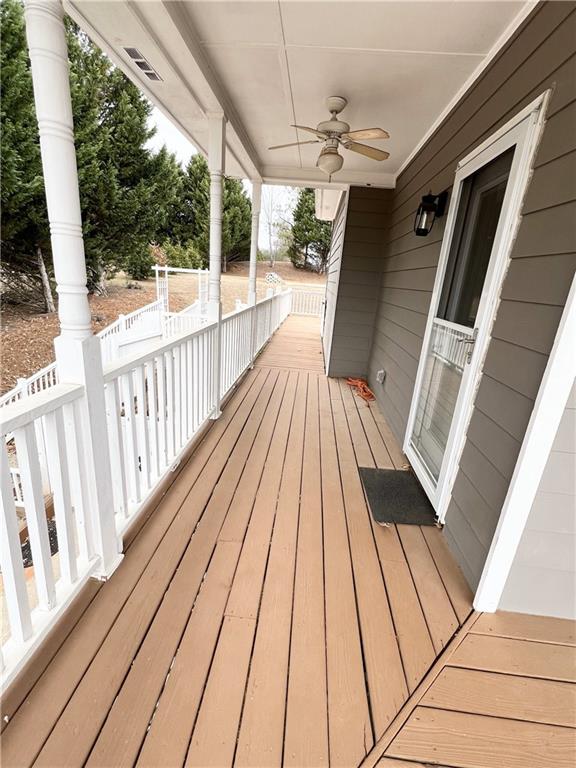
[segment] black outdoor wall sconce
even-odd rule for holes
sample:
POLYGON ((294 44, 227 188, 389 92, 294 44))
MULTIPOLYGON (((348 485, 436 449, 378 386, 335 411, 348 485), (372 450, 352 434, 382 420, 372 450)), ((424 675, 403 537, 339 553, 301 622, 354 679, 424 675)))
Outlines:
POLYGON ((428 195, 424 195, 417 210, 414 223, 414 231, 417 236, 427 236, 431 231, 434 223, 436 219, 444 215, 449 192, 445 191, 437 195, 433 195, 430 191, 428 195))

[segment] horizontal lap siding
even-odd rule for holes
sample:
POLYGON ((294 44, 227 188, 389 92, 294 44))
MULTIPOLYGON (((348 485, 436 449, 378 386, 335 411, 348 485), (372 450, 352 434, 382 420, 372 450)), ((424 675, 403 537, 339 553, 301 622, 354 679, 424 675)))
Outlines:
POLYGON ((382 260, 382 248, 388 224, 388 210, 394 190, 352 188, 350 192, 342 254, 341 268, 334 322, 334 333, 328 371, 328 376, 366 376, 372 342, 379 296, 379 285, 382 260))
POLYGON ((404 437, 443 232, 442 226, 436 226, 428 238, 416 238, 411 231, 418 201, 429 189, 438 192, 451 186, 458 161, 549 87, 553 89, 544 132, 523 207, 523 215, 507 273, 446 522, 446 537, 473 587, 478 583, 556 331, 576 264, 576 50, 576 3, 553 2, 540 5, 399 177, 392 201, 387 239, 383 247, 381 285, 367 376, 383 411, 399 440, 404 437), (383 367, 387 374, 383 385, 376 383, 376 372, 383 367))

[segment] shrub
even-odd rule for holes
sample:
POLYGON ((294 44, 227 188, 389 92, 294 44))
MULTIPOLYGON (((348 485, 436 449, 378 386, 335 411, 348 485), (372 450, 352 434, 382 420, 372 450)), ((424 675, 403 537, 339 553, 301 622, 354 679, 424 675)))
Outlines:
POLYGON ((162 246, 166 261, 164 262, 169 266, 182 268, 197 269, 203 267, 203 258, 194 244, 190 241, 183 245, 179 243, 173 243, 170 241, 165 241, 162 246))
POLYGON ((154 263, 154 261, 149 249, 138 251, 127 256, 125 262, 125 271, 131 279, 138 280, 143 280, 149 278, 151 275, 151 268, 154 263))

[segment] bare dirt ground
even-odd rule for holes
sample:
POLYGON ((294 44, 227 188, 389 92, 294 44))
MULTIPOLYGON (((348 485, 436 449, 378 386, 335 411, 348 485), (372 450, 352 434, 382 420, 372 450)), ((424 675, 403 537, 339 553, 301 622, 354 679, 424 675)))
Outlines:
MULTIPOLYGON (((59 333, 57 314, 32 314, 23 308, 3 307, 0 332, 0 390, 2 394, 14 387, 19 377, 28 377, 54 360, 53 340, 59 333)), ((121 275, 107 283, 108 296, 90 296, 93 331, 97 332, 113 322, 121 314, 127 314, 156 299, 155 281, 151 278, 145 281, 129 281, 121 275)), ((258 299, 265 298, 267 285, 264 278, 268 272, 275 271, 287 285, 312 285, 320 288, 325 282, 325 276, 295 269, 290 262, 279 262, 271 269, 268 264, 261 261, 258 265, 257 290, 258 299)), ((224 314, 234 310, 236 297, 246 302, 247 294, 248 262, 229 265, 228 273, 222 274, 222 301, 224 314)), ((198 297, 197 278, 191 275, 176 274, 169 277, 170 311, 179 311, 191 303, 198 297)))

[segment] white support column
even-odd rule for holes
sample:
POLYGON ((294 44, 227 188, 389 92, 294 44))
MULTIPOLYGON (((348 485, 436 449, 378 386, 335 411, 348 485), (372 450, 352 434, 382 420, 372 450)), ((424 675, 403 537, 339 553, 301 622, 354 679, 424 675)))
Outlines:
POLYGON ((211 418, 218 418, 220 414, 220 390, 221 370, 220 349, 222 308, 221 303, 221 280, 222 234, 223 181, 225 170, 225 131, 226 119, 223 114, 209 115, 209 146, 208 163, 210 175, 210 223, 209 256, 208 315, 210 322, 216 321, 218 325, 216 336, 214 367, 215 405, 214 412, 211 418))
POLYGON ((257 257, 258 247, 259 222, 261 206, 261 197, 262 181, 252 181, 252 217, 251 240, 249 274, 248 293, 248 303, 251 307, 256 304, 257 257))
POLYGON ((36 111, 39 129, 42 163, 51 235, 52 253, 59 300, 58 310, 61 334, 54 342, 60 383, 81 383, 85 388, 82 425, 85 448, 84 463, 91 503, 90 524, 94 550, 101 558, 99 576, 107 577, 115 570, 121 559, 115 527, 100 340, 92 334, 90 309, 87 295, 85 262, 69 80, 68 56, 61 0, 25 0, 26 29, 31 65, 36 111))

